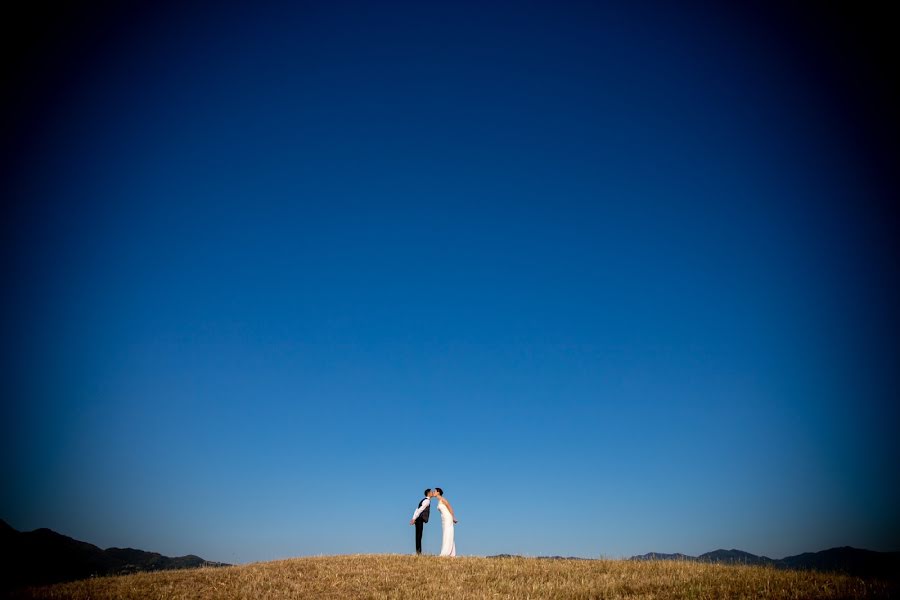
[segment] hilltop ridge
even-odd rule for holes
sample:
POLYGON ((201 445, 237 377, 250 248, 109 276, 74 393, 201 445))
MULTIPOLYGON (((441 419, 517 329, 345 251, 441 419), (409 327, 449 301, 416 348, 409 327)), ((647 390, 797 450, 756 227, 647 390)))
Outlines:
MULTIPOLYGON (((78 580, 100 575, 119 575, 150 571, 159 571, 210 566, 231 566, 224 563, 212 562, 195 555, 172 557, 137 549, 112 547, 104 550, 92 544, 74 539, 43 527, 30 532, 19 532, 0 518, 0 590, 25 585, 46 584, 78 580)), ((900 574, 900 552, 878 552, 845 546, 776 559, 756 555, 737 549, 719 549, 696 556, 679 553, 650 553, 630 557, 629 561, 677 560, 704 563, 757 566, 770 566, 783 569, 835 572, 864 577, 898 578, 900 574)), ((541 559, 574 560, 580 557, 544 556, 541 559)), ((505 554, 491 556, 486 558, 522 558, 515 555, 505 554)))
POLYGON ((687 600, 696 598, 844 600, 896 599, 900 581, 745 565, 729 565, 695 562, 606 560, 558 560, 534 558, 447 557, 381 554, 356 554, 297 558, 236 566, 222 569, 197 569, 140 573, 122 577, 102 577, 44 587, 22 589, 12 597, 22 600, 57 600, 64 597, 97 600, 144 600, 148 598, 249 599, 285 600, 299 598, 369 599, 384 598, 419 600, 423 598, 452 598, 456 600, 480 600, 484 598, 615 598, 637 600, 687 600))

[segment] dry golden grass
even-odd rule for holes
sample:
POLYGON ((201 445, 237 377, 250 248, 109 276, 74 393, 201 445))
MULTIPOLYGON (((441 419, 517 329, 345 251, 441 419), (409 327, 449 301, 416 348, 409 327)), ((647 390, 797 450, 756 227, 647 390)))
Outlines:
POLYGON ((432 597, 471 599, 481 598, 664 599, 784 598, 789 599, 835 598, 890 598, 900 590, 885 583, 834 574, 777 570, 771 568, 717 565, 672 561, 634 562, 619 560, 566 560, 511 558, 496 559, 469 557, 450 559, 430 556, 382 555, 349 555, 328 557, 301 558, 231 567, 159 572, 93 579, 26 590, 18 597, 50 599, 198 599, 221 598, 249 599, 330 598, 417 599, 432 597))

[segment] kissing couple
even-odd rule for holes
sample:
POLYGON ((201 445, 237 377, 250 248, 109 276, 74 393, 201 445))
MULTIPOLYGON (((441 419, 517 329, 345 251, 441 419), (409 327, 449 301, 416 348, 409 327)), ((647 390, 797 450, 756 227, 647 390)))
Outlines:
POLYGON ((441 515, 442 528, 443 532, 440 556, 456 557, 456 550, 454 536, 454 524, 458 522, 455 518, 452 506, 446 499, 441 488, 429 488, 424 491, 425 497, 421 500, 410 521, 410 525, 415 525, 415 534, 416 554, 422 554, 421 542, 424 524, 428 522, 430 514, 430 508, 433 498, 437 498, 437 508, 441 515))

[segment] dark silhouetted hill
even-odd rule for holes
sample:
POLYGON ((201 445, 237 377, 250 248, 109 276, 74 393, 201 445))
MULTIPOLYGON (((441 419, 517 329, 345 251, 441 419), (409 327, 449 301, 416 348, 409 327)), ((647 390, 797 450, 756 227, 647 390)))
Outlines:
POLYGON ((811 552, 779 559, 773 559, 763 556, 759 556, 736 549, 728 550, 721 549, 706 553, 697 557, 681 554, 650 553, 631 557, 631 560, 683 560, 723 564, 768 565, 778 568, 785 568, 801 570, 813 570, 827 572, 838 572, 863 577, 900 578, 900 552, 879 552, 848 547, 841 547, 817 552, 811 552))
POLYGON ((787 557, 779 561, 787 568, 843 572, 859 576, 868 577, 874 576, 900 578, 900 552, 879 552, 849 547, 840 547, 813 553, 804 553, 799 555, 787 557))
POLYGON ((79 541, 44 528, 29 532, 19 532, 0 519, 0 589, 9 589, 25 585, 45 584, 76 580, 96 576, 208 566, 226 566, 222 563, 212 563, 193 555, 171 558, 160 554, 128 548, 111 548, 104 550, 91 544, 79 541))

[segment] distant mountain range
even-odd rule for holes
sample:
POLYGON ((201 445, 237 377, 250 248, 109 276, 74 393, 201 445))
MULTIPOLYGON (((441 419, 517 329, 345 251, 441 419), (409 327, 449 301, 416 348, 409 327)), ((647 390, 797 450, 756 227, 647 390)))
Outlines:
POLYGON ((152 571, 209 566, 229 566, 222 563, 211 562, 194 555, 172 558, 155 553, 128 548, 111 548, 104 550, 94 545, 76 540, 47 529, 39 529, 29 532, 19 532, 0 519, 0 590, 10 589, 24 585, 46 584, 87 578, 93 576, 124 574, 142 571, 152 571))
POLYGON ((684 560, 725 564, 766 565, 778 568, 841 572, 856 576, 871 577, 884 577, 895 578, 900 577, 900 552, 879 552, 849 547, 838 547, 818 552, 810 552, 778 559, 772 559, 765 556, 759 556, 736 549, 727 550, 721 549, 706 553, 696 557, 682 554, 669 554, 651 553, 633 557, 629 560, 684 560))
MULTIPOLYGON (((627 560, 638 561, 663 560, 678 560, 724 564, 757 565, 788 569, 838 572, 864 577, 900 578, 900 552, 879 552, 848 547, 840 547, 818 552, 808 553, 776 559, 756 555, 736 549, 726 550, 720 549, 697 556, 692 556, 679 553, 669 554, 653 552, 633 557, 627 560)), ((579 557, 541 556, 545 559, 574 559, 579 557)), ((518 557, 517 555, 501 554, 487 558, 505 558, 518 557)))
MULTIPOLYGON (((743 551, 735 549, 728 550, 720 549, 696 557, 679 553, 672 554, 656 553, 650 553, 632 557, 628 560, 682 560, 713 563, 728 564, 759 565, 771 565, 776 566, 777 561, 764 556, 759 556, 743 551)), ((801 565, 794 568, 806 568, 801 565)), ((850 547, 849 550, 855 550, 850 547)))

